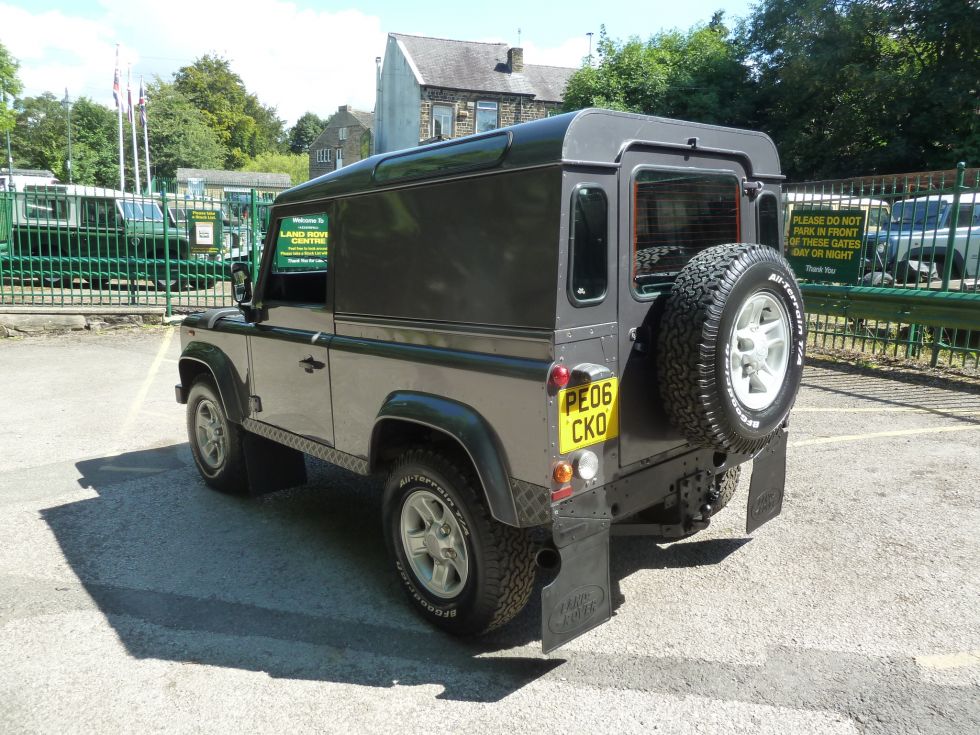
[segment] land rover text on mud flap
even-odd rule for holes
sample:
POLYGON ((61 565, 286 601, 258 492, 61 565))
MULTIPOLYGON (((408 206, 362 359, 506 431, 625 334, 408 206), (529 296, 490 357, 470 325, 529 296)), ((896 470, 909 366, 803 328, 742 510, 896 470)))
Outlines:
POLYGON ((542 644, 548 652, 610 618, 609 536, 618 533, 670 540, 696 533, 733 497, 741 464, 754 458, 746 521, 747 533, 781 512, 788 418, 803 370, 804 330, 801 294, 781 252, 778 155, 770 139, 761 133, 599 110, 587 110, 359 161, 278 196, 254 286, 246 264, 231 267, 237 307, 188 316, 183 325, 177 400, 185 404, 193 459, 208 485, 229 493, 258 494, 305 481, 304 452, 360 473, 385 476, 381 519, 393 567, 418 614, 459 635, 487 632, 513 619, 531 597, 536 566, 549 566, 554 577, 542 592, 542 644))

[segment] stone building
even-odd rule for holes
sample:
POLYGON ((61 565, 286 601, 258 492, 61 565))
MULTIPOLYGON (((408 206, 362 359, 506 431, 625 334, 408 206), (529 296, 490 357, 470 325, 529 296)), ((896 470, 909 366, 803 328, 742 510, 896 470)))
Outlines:
POLYGON ((376 153, 417 146, 421 142, 454 138, 543 117, 560 109, 567 81, 577 69, 524 63, 523 49, 502 43, 471 42, 389 33, 383 65, 379 74, 376 107, 376 153))
POLYGON ((344 166, 372 155, 372 138, 374 126, 374 113, 351 109, 350 105, 342 105, 329 119, 325 128, 311 145, 309 152, 309 173, 311 179, 338 169, 344 166))

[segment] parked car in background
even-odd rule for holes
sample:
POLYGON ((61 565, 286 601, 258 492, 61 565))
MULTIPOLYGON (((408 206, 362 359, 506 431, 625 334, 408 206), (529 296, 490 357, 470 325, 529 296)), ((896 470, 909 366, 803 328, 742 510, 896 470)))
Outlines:
POLYGON ((954 194, 939 194, 913 198, 897 202, 893 206, 891 219, 887 226, 867 237, 869 253, 874 252, 875 270, 890 276, 900 282, 941 277, 948 258, 952 258, 952 278, 957 279, 972 279, 975 283, 980 275, 980 192, 960 194, 958 209, 954 209, 954 194), (949 249, 950 228, 954 212, 958 214, 952 249, 949 249))
POLYGON ((198 259, 191 259, 191 239, 173 229, 171 222, 165 223, 163 211, 157 199, 100 187, 58 184, 54 185, 27 185, 20 191, 11 193, 11 241, 6 268, 15 277, 30 277, 39 273, 48 286, 84 280, 88 285, 106 286, 110 281, 148 281, 160 288, 182 288, 210 275, 198 267, 198 259))

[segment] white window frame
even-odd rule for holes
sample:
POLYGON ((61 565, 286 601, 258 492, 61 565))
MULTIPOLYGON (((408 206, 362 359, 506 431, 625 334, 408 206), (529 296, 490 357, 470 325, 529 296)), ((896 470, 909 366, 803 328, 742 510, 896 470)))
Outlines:
POLYGON ((442 104, 433 104, 431 116, 431 137, 441 135, 445 138, 452 138, 454 133, 453 109, 452 105, 442 104), (437 111, 444 113, 448 116, 448 132, 444 131, 440 133, 436 131, 436 123, 437 111))
POLYGON ((338 140, 343 141, 347 140, 348 136, 348 126, 338 128, 338 140))
POLYGON ((479 100, 475 103, 474 124, 474 133, 487 132, 499 128, 499 102, 492 100, 479 100), (485 111, 493 110, 495 117, 493 126, 480 130, 480 120, 481 104, 485 111))
POLYGON ((315 160, 317 164, 330 163, 332 160, 332 148, 325 148, 323 149, 317 149, 315 152, 315 160))

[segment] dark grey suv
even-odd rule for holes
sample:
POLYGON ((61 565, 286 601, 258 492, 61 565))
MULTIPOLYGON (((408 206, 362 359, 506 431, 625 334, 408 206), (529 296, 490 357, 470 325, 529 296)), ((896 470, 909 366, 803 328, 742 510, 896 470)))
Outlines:
POLYGON ((547 567, 552 578, 542 594, 542 645, 548 651, 610 618, 609 535, 647 535, 652 541, 678 539, 704 528, 734 493, 740 465, 754 458, 747 513, 748 532, 781 512, 788 417, 803 367, 804 327, 799 289, 781 254, 778 157, 771 140, 759 133, 600 110, 585 110, 452 141, 370 158, 287 191, 277 198, 255 283, 244 264, 232 268, 238 307, 193 315, 184 321, 177 400, 186 404, 191 448, 205 482, 228 493, 258 494, 305 481, 304 453, 384 478, 382 521, 393 566, 414 608, 433 623, 459 634, 478 634, 505 624, 527 604, 537 568, 547 567))

